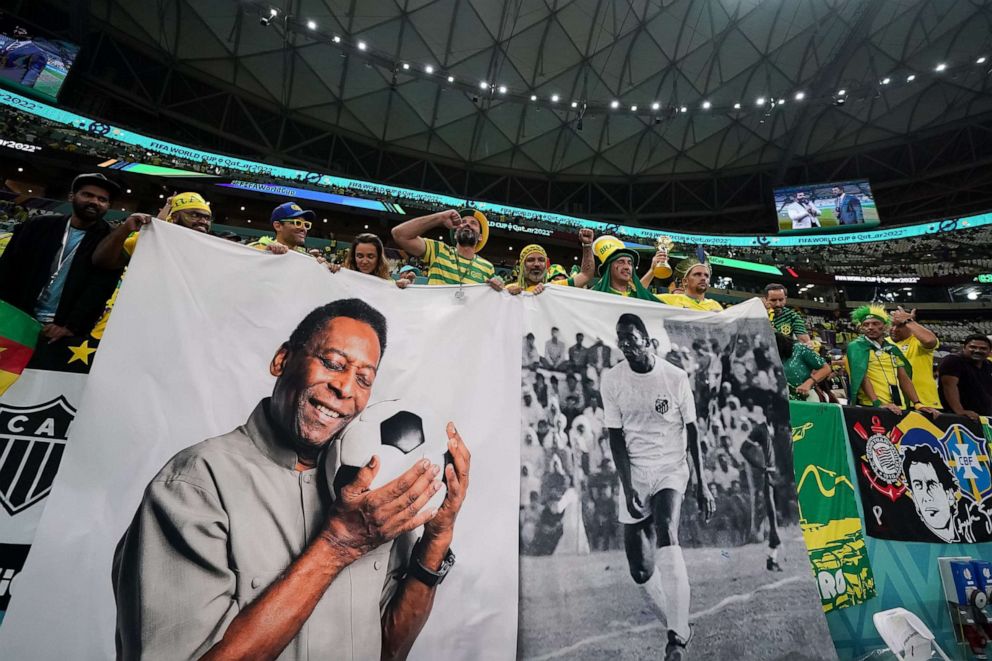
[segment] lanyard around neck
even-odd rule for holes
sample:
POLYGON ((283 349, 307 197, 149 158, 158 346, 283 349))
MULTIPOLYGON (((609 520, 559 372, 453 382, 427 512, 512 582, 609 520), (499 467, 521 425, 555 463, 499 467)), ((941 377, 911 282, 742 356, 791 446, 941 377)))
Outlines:
POLYGON ((51 276, 50 283, 53 283, 65 265, 71 260, 79 246, 79 242, 69 251, 68 255, 65 254, 71 223, 71 216, 66 225, 63 235, 58 254, 58 260, 55 269, 51 276))

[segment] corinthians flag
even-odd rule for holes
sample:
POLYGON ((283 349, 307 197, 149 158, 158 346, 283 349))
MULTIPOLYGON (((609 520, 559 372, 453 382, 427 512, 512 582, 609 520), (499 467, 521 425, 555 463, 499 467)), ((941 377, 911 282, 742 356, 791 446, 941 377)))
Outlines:
POLYGON ((992 541, 992 466, 990 462, 988 443, 979 424, 960 416, 942 415, 935 421, 917 412, 911 412, 900 418, 884 410, 845 407, 845 422, 854 457, 868 535, 884 539, 938 543, 971 543, 992 541))

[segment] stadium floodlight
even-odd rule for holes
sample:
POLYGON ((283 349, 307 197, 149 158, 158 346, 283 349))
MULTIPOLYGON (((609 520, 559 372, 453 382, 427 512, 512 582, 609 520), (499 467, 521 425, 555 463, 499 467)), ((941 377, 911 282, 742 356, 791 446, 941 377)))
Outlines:
POLYGON ((571 108, 577 108, 578 103, 576 102, 578 101, 572 101, 571 104, 571 108))
POLYGON ((480 81, 479 86, 479 88, 484 90, 489 88, 489 83, 486 81, 480 81))
POLYGON ((550 98, 553 103, 557 103, 558 102, 560 98, 558 94, 553 94, 550 98))
POLYGON ((935 70, 937 72, 941 72, 945 71, 947 67, 946 63, 940 63, 936 65, 935 70))
POLYGON ((426 65, 424 68, 425 73, 429 74, 433 74, 435 68, 431 65, 426 65))
POLYGON ((890 77, 886 77, 881 80, 881 84, 883 85, 887 85, 891 82, 891 78, 890 77))
POLYGON ((532 94, 530 98, 531 101, 537 101, 537 96, 532 94))
POLYGON ((653 102, 651 105, 651 109, 656 111, 660 109, 660 103, 658 102, 653 102))
POLYGON ((332 39, 333 42, 335 43, 339 43, 342 41, 341 40, 340 36, 336 35, 334 35, 332 39))
POLYGON ((976 64, 980 65, 983 64, 987 61, 987 57, 983 55, 983 56, 978 57, 976 60, 976 64))
POLYGON ((323 218, 323 222, 326 223, 328 223, 328 219, 327 218, 323 218))
POLYGON ((910 83, 914 81, 916 77, 915 74, 909 74, 906 78, 906 83, 910 83))
POLYGON ((685 113, 689 110, 688 109, 687 106, 683 106, 680 108, 680 112, 685 113))
POLYGON ((272 17, 276 17, 278 14, 278 10, 275 8, 270 8, 270 16, 272 17))
POLYGON ((636 105, 631 105, 630 107, 630 111, 633 112, 637 112, 638 106, 636 105))
POLYGON ((366 42, 362 41, 358 41, 357 46, 359 50, 364 51, 368 48, 366 42))
POLYGON ((409 70, 410 68, 410 67, 409 63, 404 63, 403 62, 402 67, 405 70, 409 70))
POLYGON ((499 93, 502 94, 506 94, 507 92, 507 87, 504 85, 500 85, 498 89, 499 93))
POLYGON ((616 109, 618 108, 620 104, 618 100, 612 100, 610 104, 611 109, 616 109))
POLYGON ((736 102, 733 106, 734 109, 737 110, 741 109, 741 104, 738 102, 736 102))
POLYGON ((837 93, 837 96, 841 96, 841 97, 846 95, 846 89, 842 89, 844 88, 840 89, 839 89, 837 93))
POLYGON ((758 97, 756 101, 756 105, 760 106, 764 105, 766 101, 765 97, 758 97))
POLYGON ((245 207, 243 206, 241 206, 240 209, 240 211, 245 211, 245 207))
POLYGON ((455 79, 454 76, 449 75, 447 78, 447 82, 452 83, 453 83, 455 79))
POLYGON ((129 194, 133 193, 132 192, 132 191, 129 187, 127 190, 126 188, 126 193, 129 194))
POLYGON ((796 101, 800 101, 804 100, 806 94, 802 91, 800 91, 795 93, 794 98, 796 101))
POLYGON ((316 22, 312 20, 307 20, 307 25, 308 29, 312 30, 316 30, 317 26, 316 22))
POLYGON ((702 102, 702 107, 705 111, 706 110, 710 109, 712 105, 710 101, 706 100, 702 102))

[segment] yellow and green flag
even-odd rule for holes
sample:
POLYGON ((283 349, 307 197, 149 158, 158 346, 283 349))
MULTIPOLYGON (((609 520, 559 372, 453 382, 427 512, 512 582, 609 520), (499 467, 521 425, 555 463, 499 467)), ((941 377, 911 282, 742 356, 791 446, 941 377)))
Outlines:
POLYGON ((857 490, 850 476, 847 445, 842 410, 838 405, 790 402, 794 465, 800 512, 800 523, 824 611, 828 612, 865 602, 876 595, 875 584, 868 557, 857 505, 857 490))
POLYGON ((0 396, 4 393, 17 379, 26 367, 34 351, 41 327, 40 323, 19 309, 0 300, 0 396))

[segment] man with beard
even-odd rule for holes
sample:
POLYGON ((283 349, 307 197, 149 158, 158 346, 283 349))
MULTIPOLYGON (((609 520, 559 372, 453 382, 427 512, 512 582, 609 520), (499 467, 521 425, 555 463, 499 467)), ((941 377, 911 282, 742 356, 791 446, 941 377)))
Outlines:
POLYGON ((515 295, 523 291, 539 294, 543 291, 545 283, 583 288, 592 280, 595 274, 595 267, 592 250, 593 231, 589 229, 579 229, 579 238, 582 248, 582 258, 581 271, 573 276, 565 276, 563 268, 559 267, 562 277, 551 278, 548 256, 544 248, 536 244, 527 245, 520 251, 519 262, 519 275, 516 283, 512 283, 505 288, 510 294, 515 295))
POLYGON ((811 345, 811 339, 806 327, 805 320, 797 311, 787 306, 787 290, 785 285, 778 283, 766 284, 763 302, 769 314, 769 318, 775 330, 784 335, 807 345, 811 345))
POLYGON ((305 247, 306 238, 315 216, 313 210, 304 210, 294 202, 286 202, 276 207, 271 214, 271 222, 275 232, 274 237, 262 237, 257 241, 249 243, 249 247, 278 254, 283 254, 292 251, 304 254, 309 254, 305 247))
POLYGON ((691 635, 689 624, 690 588, 686 566, 679 542, 679 524, 682 503, 690 478, 687 448, 693 459, 697 503, 707 522, 715 511, 715 503, 702 477, 702 461, 696 424, 695 404, 688 376, 685 371, 656 356, 650 336, 642 319, 626 312, 616 321, 617 345, 627 360, 604 372, 601 383, 605 425, 609 429, 610 446, 621 486, 620 519, 624 529, 624 544, 632 579, 643 587, 651 607, 668 628, 665 661, 683 661, 691 635))
POLYGON ((50 343, 72 336, 87 333, 98 319, 120 276, 120 269, 105 270, 93 265, 92 257, 98 245, 112 230, 103 218, 121 188, 101 174, 81 174, 73 180, 69 199, 73 213, 36 216, 16 226, 7 248, 0 258, 0 299, 22 310, 43 324, 41 334, 50 343))
POLYGON ((680 261, 675 267, 674 272, 676 286, 681 289, 683 293, 673 293, 659 294, 658 299, 664 303, 682 308, 705 311, 719 311, 723 309, 719 302, 706 298, 712 273, 710 261, 700 247, 696 253, 680 261))
POLYGON ((787 203, 784 208, 792 223, 792 229, 810 229, 814 227, 820 227, 819 217, 822 213, 810 199, 805 192, 798 192, 795 196, 794 201, 787 203))
MULTIPOLYGON (((134 251, 140 235, 139 229, 151 221, 151 217, 146 214, 132 214, 99 243, 93 255, 93 263, 100 268, 111 269, 121 269, 127 266, 134 251)), ((171 196, 156 217, 171 223, 203 233, 208 233, 211 227, 212 215, 209 205, 202 196, 194 192, 186 192, 171 196)), ((101 340, 120 289, 121 279, 105 306, 104 313, 90 332, 90 336, 96 340, 101 340)))
POLYGON ((850 375, 850 396, 861 406, 881 407, 901 416, 906 408, 912 407, 934 416, 940 414, 936 410, 921 403, 912 380, 912 367, 898 346, 887 342, 886 338, 890 317, 882 305, 866 305, 855 310, 850 317, 863 334, 847 345, 847 364, 850 375))
POLYGON ((960 354, 947 355, 941 362, 939 367, 940 381, 940 397, 946 408, 956 414, 978 422, 980 416, 992 416, 992 364, 988 359, 992 345, 989 338, 980 334, 973 334, 964 339, 960 354))
POLYGON ((423 458, 398 477, 378 488, 370 488, 382 464, 378 455, 353 473, 341 466, 339 437, 349 423, 366 410, 387 344, 386 320, 380 312, 358 299, 340 299, 311 311, 277 350, 268 368, 275 380, 271 396, 261 400, 243 426, 180 451, 148 484, 136 513, 115 551, 112 578, 117 607, 116 654, 121 658, 233 659, 405 658, 429 616, 439 585, 455 561, 450 549, 456 519, 469 485, 470 453, 451 421, 447 425, 449 463, 442 468, 423 458), (427 505, 444 478, 448 491, 437 510, 427 505), (419 541, 411 532, 423 525, 419 541))
POLYGON ((459 211, 449 210, 409 220, 393 228, 392 235, 398 246, 409 255, 423 260, 428 267, 428 285, 457 285, 479 283, 487 283, 497 291, 503 289, 503 279, 495 275, 493 264, 478 255, 488 241, 489 231, 488 219, 482 212, 469 208, 459 211), (442 226, 450 230, 455 244, 454 248, 441 241, 422 237, 428 232, 442 226))

